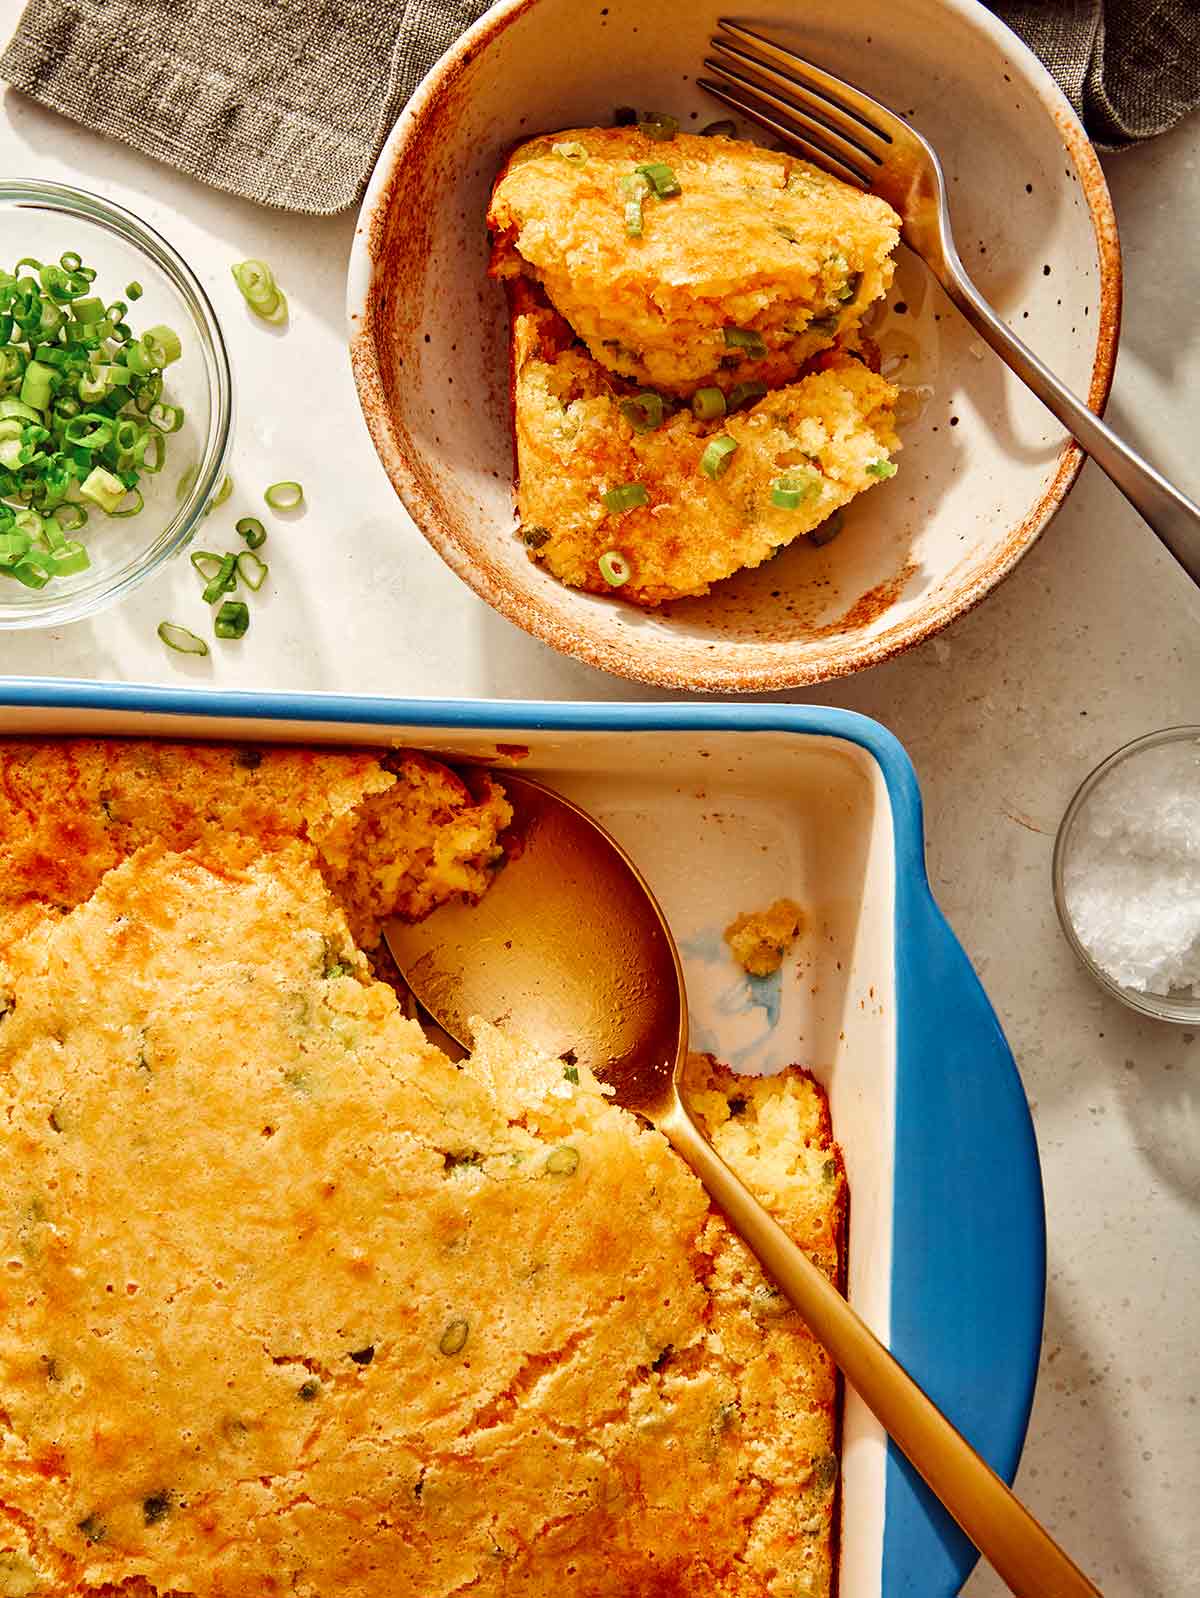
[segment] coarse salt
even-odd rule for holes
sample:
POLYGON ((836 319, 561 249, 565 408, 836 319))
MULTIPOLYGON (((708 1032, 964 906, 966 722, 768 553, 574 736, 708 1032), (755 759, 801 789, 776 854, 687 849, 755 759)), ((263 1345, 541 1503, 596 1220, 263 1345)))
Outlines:
POLYGON ((1200 997, 1200 738, 1189 738, 1152 747, 1129 756, 1095 785, 1074 820, 1063 872, 1064 896, 1068 917, 1088 954, 1113 981, 1130 990, 1162 996, 1181 993, 1200 997))

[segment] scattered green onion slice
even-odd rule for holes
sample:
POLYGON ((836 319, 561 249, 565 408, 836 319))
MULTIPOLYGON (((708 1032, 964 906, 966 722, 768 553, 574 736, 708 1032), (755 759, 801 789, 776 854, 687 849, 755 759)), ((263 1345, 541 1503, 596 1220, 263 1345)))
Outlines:
POLYGON ((643 484, 634 482, 617 486, 601 494, 602 501, 608 511, 615 514, 622 514, 634 508, 647 505, 650 499, 649 492, 643 484))
POLYGON ((727 348, 739 350, 752 357, 759 358, 766 355, 766 346, 761 334, 755 330, 740 327, 726 326, 723 331, 724 341, 727 348))
POLYGON ((588 161, 588 152, 585 146, 579 141, 563 141, 552 144, 551 149, 552 153, 573 166, 581 166, 588 161))
POLYGON ((278 324, 286 321, 288 310, 286 298, 276 282, 271 268, 262 261, 251 259, 236 264, 231 269, 235 282, 251 310, 262 319, 278 324))
POLYGON ((772 223, 772 230, 788 242, 796 245, 800 242, 799 237, 791 227, 783 223, 772 223))
POLYGON ((807 325, 807 331, 832 332, 837 329, 841 318, 835 313, 812 317, 807 325))
POLYGON ((840 509, 835 511, 808 534, 809 541, 816 547, 821 547, 833 541, 843 529, 844 521, 843 511, 840 509))
POLYGON ((623 399, 619 407, 621 415, 626 419, 637 433, 644 433, 655 430, 661 426, 664 418, 664 401, 660 395, 652 391, 643 391, 634 397, 623 399))
POLYGON ((578 1151, 570 1146, 562 1146, 553 1150, 546 1159, 545 1168, 550 1174, 562 1176, 574 1175, 578 1168, 580 1160, 578 1151))
POLYGON ((232 590, 236 584, 236 554, 226 554, 219 557, 220 563, 218 568, 206 585, 202 594, 202 601, 207 604, 215 603, 223 594, 232 590))
POLYGON ((738 383, 729 391, 726 402, 729 411, 733 411, 748 403, 752 403, 765 396, 768 391, 764 383, 757 381, 738 383))
POLYGON ((678 196, 682 191, 676 175, 670 166, 661 162, 640 163, 634 170, 646 178, 657 197, 663 199, 678 196))
POLYGON ((469 1335, 469 1322, 462 1318, 455 1318, 448 1323, 442 1333, 438 1344, 439 1350, 446 1358, 459 1354, 465 1346, 469 1335))
POLYGON ((721 434, 709 440, 700 458, 700 470, 714 482, 726 471, 731 462, 731 458, 738 446, 736 440, 726 434, 721 434))
POLYGON ((226 600, 220 607, 214 619, 214 633, 219 639, 241 639, 249 628, 249 610, 244 602, 226 600))
POLYGON ((135 280, 126 285, 125 292, 128 299, 132 302, 141 298, 143 293, 143 289, 140 283, 135 280))
POLYGON ((734 138, 736 134, 736 124, 730 119, 719 119, 705 126, 700 131, 701 137, 715 137, 734 138))
POLYGON ((201 577, 206 584, 213 580, 221 568, 224 557, 216 552, 198 550, 190 553, 189 562, 201 577))
POLYGON ((855 298, 862 279, 862 273, 858 272, 849 273, 845 283, 835 296, 840 303, 847 303, 855 298))
POLYGON ((792 510, 821 493, 822 480, 819 474, 801 469, 793 469, 774 478, 771 484, 771 502, 777 508, 792 510))
POLYGON ((701 388, 694 393, 691 403, 692 412, 699 420, 708 421, 719 419, 726 413, 727 406, 725 396, 720 388, 714 386, 701 388))
POLYGON ((274 510, 289 510, 297 508, 304 502, 304 493, 301 484, 295 481, 283 481, 270 485, 264 492, 264 501, 274 510))
POLYGON ((624 223, 626 235, 630 237, 642 237, 644 230, 642 203, 640 199, 631 199, 625 202, 624 211, 624 223))
POLYGON ((632 574, 631 568, 626 558, 617 550, 610 550, 601 556, 598 563, 600 573, 606 583, 613 587, 619 587, 628 582, 632 574))
POLYGON ((233 481, 230 474, 224 474, 221 483, 208 508, 212 510, 222 506, 230 497, 233 490, 233 481))
POLYGON ((208 645, 205 640, 181 625, 165 620, 159 623, 156 630, 159 638, 169 648, 179 653, 206 656, 209 652, 208 645))
POLYGON ((262 522, 258 518, 246 517, 238 520, 234 528, 251 550, 257 550, 266 540, 267 534, 262 522))
POLYGON ((644 173, 635 171, 622 177, 620 181, 621 190, 626 197, 624 212, 625 231, 628 236, 639 237, 643 232, 643 205, 647 196, 651 191, 650 184, 644 173))
POLYGON ((888 479, 896 474, 897 468, 895 464, 885 459, 880 459, 867 464, 865 469, 868 474, 879 479, 888 479))
POLYGON ((245 550, 237 555, 235 565, 237 576, 253 591, 260 589, 268 573, 269 567, 251 550, 245 550))
POLYGON ((657 142, 669 142, 676 137, 679 125, 678 119, 665 113, 647 112, 637 122, 638 131, 651 140, 657 142))

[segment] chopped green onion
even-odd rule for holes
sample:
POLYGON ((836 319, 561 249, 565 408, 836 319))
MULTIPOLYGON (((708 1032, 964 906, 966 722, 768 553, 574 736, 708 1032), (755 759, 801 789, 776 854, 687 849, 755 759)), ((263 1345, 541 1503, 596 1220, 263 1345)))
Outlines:
POLYGON ((840 319, 837 313, 812 317, 807 325, 807 331, 832 332, 837 329, 840 319))
POLYGON ((627 559, 616 550, 610 550, 601 556, 598 563, 599 572, 607 584, 613 587, 623 586, 632 576, 631 568, 627 559))
POLYGON ((277 285, 271 268, 263 262, 251 259, 236 264, 231 269, 235 282, 251 310, 262 319, 280 325, 287 320, 288 308, 286 297, 277 285))
POLYGON ((791 227, 782 223, 772 223, 772 230, 791 244, 799 244, 800 240, 799 237, 791 227))
POLYGON ((545 526, 534 525, 527 528, 523 527, 518 529, 523 542, 527 548, 534 550, 542 548, 550 541, 551 533, 545 526))
POLYGON ((706 446, 700 458, 700 470, 714 482, 726 471, 731 462, 731 458, 738 446, 736 440, 724 433, 711 439, 706 446))
POLYGON ((624 210, 625 229, 628 236, 639 237, 643 232, 643 205, 646 197, 651 191, 649 182, 644 173, 637 172, 621 177, 620 186, 626 198, 624 210))
POLYGON ((661 426, 664 418, 664 402, 660 395, 652 391, 643 391, 634 397, 624 399, 620 402, 619 411, 637 433, 644 433, 655 430, 661 426))
POLYGON ((724 340, 726 347, 739 350, 752 357, 759 358, 766 355, 766 346, 761 334, 755 330, 741 327, 726 326, 723 331, 724 340))
POLYGON ((663 199, 678 196, 682 191, 673 169, 665 163, 658 162, 640 163, 634 170, 646 178, 658 198, 663 199))
POLYGON ((674 139, 678 131, 678 119, 665 113, 647 112, 637 123, 638 131, 651 140, 657 142, 667 142, 674 139))
POLYGON ((700 130, 700 137, 712 137, 735 138, 737 129, 734 122, 729 119, 721 119, 708 124, 700 130))
POLYGON ((214 620, 214 632, 217 637, 223 639, 241 639, 249 628, 249 610, 244 602, 227 600, 219 607, 214 620))
POLYGON ((139 284, 128 285, 125 298, 107 301, 91 289, 97 274, 69 249, 54 264, 23 257, 12 273, 0 268, 0 534, 16 528, 30 543, 18 558, 8 545, 4 571, 31 587, 87 569, 91 560, 81 541, 67 536, 86 525, 90 504, 119 519, 138 515, 145 505, 139 478, 159 471, 165 462, 165 431, 146 419, 163 394, 162 368, 180 357, 183 347, 173 330, 160 326, 137 338, 125 320, 130 302, 143 293, 139 284))
POLYGON ((608 511, 615 514, 622 514, 634 508, 647 505, 651 499, 648 491, 642 483, 627 483, 616 487, 603 493, 601 497, 603 503, 608 511))
POLYGON ((290 510, 298 507, 304 502, 304 493, 301 484, 295 481, 283 481, 270 485, 264 492, 264 501, 274 510, 290 510))
POLYGON ((862 273, 855 272, 850 274, 842 288, 837 292, 836 297, 839 302, 846 303, 854 299, 862 280, 862 273))
POLYGON ((236 554, 226 554, 219 557, 220 563, 216 571, 207 583, 202 593, 202 601, 207 604, 215 603, 223 594, 233 590, 236 584, 236 554))
POLYGON ((260 589, 268 573, 269 567, 251 550, 245 550, 237 555, 235 565, 237 576, 253 591, 260 589))
POLYGON ((209 653, 208 645, 204 640, 186 628, 172 622, 164 620, 158 624, 156 631, 159 638, 169 648, 180 653, 204 656, 209 653))
POLYGON ((140 283, 135 280, 126 285, 125 293, 130 301, 135 301, 141 298, 143 293, 143 289, 140 283))
POLYGON ((568 1146, 562 1146, 553 1150, 546 1160, 545 1169, 551 1174, 561 1176, 575 1175, 580 1162, 580 1156, 575 1148, 568 1146))
POLYGON ((149 418, 153 425, 165 433, 172 433, 177 431, 183 426, 184 414, 182 407, 157 401, 150 407, 149 418))
POLYGON ((726 413, 727 405, 725 396, 721 389, 715 386, 700 388, 692 397, 691 406, 693 413, 699 420, 708 421, 718 419, 726 413))
POLYGON ((182 353, 182 346, 178 335, 170 328, 160 324, 153 327, 142 335, 141 345, 155 367, 162 368, 179 359, 182 353))
POLYGON ((835 511, 808 534, 809 541, 816 547, 822 547, 833 541, 842 530, 844 522, 843 512, 839 509, 835 511))
POLYGON ((768 391, 764 383, 757 381, 738 383, 730 390, 726 401, 728 410, 733 411, 750 402, 754 402, 766 395, 768 391))
POLYGON ((469 1334, 469 1322, 462 1318, 455 1318, 450 1321, 442 1332, 438 1346, 441 1353, 448 1358, 460 1353, 467 1343, 469 1334))
POLYGON ((49 566, 52 575, 62 576, 71 575, 90 568, 90 559, 83 545, 77 541, 67 541, 58 548, 52 549, 49 558, 49 566))
POLYGON ((116 514, 118 507, 126 495, 126 485, 103 466, 95 466, 80 485, 79 491, 82 496, 90 500, 110 515, 116 514))
POLYGON ((638 122, 638 113, 636 108, 631 106, 619 106, 614 109, 613 122, 615 126, 632 126, 638 122))
POLYGON ((212 580, 220 569, 224 557, 220 554, 210 551, 198 550, 190 553, 189 562, 206 583, 212 580))
POLYGON ((880 459, 867 464, 865 469, 868 474, 879 479, 888 479, 896 474, 897 468, 895 464, 885 459, 880 459))
POLYGON ((571 165, 581 166, 588 161, 588 152, 585 146, 577 141, 565 141, 556 143, 551 146, 552 153, 571 165))
POLYGON ((771 503, 777 508, 793 510, 821 493, 822 479, 819 473, 797 468, 773 478, 771 485, 771 503))
POLYGON ((225 474, 217 491, 209 505, 209 510, 216 509, 225 503, 231 496, 233 489, 233 481, 230 474, 225 474))
POLYGON ((266 541, 267 534, 262 522, 258 518, 246 517, 238 520, 234 528, 252 551, 258 548, 266 541))

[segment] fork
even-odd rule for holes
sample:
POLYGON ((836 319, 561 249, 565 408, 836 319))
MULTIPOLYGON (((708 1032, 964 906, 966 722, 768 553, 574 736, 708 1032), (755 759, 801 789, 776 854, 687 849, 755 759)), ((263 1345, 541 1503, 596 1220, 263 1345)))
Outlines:
POLYGON ((861 90, 742 24, 721 18, 706 65, 718 78, 698 80, 700 86, 840 179, 881 196, 901 216, 903 242, 922 259, 965 319, 1052 413, 1117 486, 1193 580, 1200 585, 1200 508, 1149 464, 1069 390, 1001 320, 966 272, 953 241, 944 175, 938 156, 927 140, 899 116, 861 90))

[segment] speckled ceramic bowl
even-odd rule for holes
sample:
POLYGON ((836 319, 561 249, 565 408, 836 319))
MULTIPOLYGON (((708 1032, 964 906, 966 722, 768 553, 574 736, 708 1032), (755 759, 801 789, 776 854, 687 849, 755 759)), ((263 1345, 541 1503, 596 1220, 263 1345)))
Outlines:
MULTIPOLYGON (((509 0, 492 8, 428 76, 386 141, 363 206, 349 272, 350 350, 362 405, 384 467, 416 523, 453 569, 498 611, 558 649, 619 675, 673 687, 738 692, 796 687, 869 667, 929 636, 984 597, 1031 546, 1075 480, 1081 456, 1047 412, 976 338, 917 261, 902 251, 888 310, 873 331, 917 418, 906 427, 898 477, 850 507, 843 535, 820 551, 802 540, 760 567, 717 585, 711 594, 648 612, 565 588, 530 560, 514 532, 505 309, 502 291, 486 278, 485 212, 490 186, 510 146, 537 131, 610 121, 615 104, 667 109, 692 126, 726 113, 694 85, 720 6, 713 0, 646 5, 637 0, 509 0)), ((801 9, 771 0, 752 20, 909 116, 937 147, 946 169, 959 251, 985 293, 1042 357, 1097 409, 1106 401, 1115 353, 1120 301, 1119 253, 1109 196, 1093 150, 1061 94, 1034 56, 975 0, 811 0, 801 9)))

